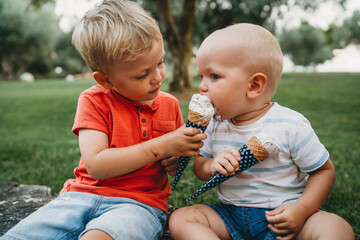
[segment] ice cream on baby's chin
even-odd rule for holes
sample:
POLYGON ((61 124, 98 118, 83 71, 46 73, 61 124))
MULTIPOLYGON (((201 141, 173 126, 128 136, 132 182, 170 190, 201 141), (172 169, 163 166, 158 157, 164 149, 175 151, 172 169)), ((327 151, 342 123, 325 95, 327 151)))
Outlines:
POLYGON ((217 108, 215 107, 214 106, 215 110, 215 113, 213 117, 216 121, 221 121, 221 119, 222 121, 221 116, 217 108))
POLYGON ((191 100, 189 104, 189 110, 199 113, 203 118, 206 121, 210 121, 213 116, 215 120, 220 121, 221 117, 218 111, 211 101, 207 96, 200 94, 194 94, 191 99, 191 100))

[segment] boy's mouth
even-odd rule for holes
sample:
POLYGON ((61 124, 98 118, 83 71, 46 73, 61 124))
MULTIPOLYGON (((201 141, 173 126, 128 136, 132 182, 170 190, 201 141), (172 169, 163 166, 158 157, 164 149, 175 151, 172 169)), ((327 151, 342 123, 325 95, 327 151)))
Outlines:
POLYGON ((152 94, 153 94, 157 93, 160 89, 160 87, 156 88, 153 90, 149 92, 152 94))

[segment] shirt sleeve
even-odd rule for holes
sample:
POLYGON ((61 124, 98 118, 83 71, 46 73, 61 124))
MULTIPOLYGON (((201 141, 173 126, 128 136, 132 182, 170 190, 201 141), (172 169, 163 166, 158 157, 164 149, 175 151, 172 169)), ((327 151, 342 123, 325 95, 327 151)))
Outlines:
POLYGON ((290 139, 290 143, 289 145, 291 157, 300 170, 304 172, 310 172, 315 170, 319 168, 326 162, 329 157, 329 153, 328 152, 320 141, 314 130, 312 128, 308 120, 304 117, 302 118, 296 130, 290 139))
POLYGON ((85 94, 81 94, 78 100, 77 110, 76 113, 74 123, 72 130, 73 133, 78 136, 79 132, 81 128, 91 129, 103 132, 108 135, 108 117, 106 112, 105 105, 98 101, 96 101, 92 95, 85 94))

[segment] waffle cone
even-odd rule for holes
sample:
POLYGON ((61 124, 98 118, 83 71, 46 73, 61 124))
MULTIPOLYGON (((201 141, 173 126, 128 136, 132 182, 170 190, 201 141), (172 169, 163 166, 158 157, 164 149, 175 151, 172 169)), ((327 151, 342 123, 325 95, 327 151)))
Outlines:
POLYGON ((260 162, 267 158, 269 155, 269 154, 265 148, 263 147, 261 142, 254 136, 246 143, 246 144, 258 161, 260 162))
POLYGON ((203 126, 208 126, 208 125, 210 121, 208 121, 204 120, 204 117, 198 113, 194 111, 190 110, 189 109, 187 120, 188 120, 193 123, 203 126))

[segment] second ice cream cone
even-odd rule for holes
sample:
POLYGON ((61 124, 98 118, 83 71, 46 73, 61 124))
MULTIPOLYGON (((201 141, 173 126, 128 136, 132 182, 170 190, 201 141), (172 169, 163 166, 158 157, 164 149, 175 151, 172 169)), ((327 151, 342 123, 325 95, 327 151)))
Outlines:
POLYGON ((269 154, 265 148, 264 148, 262 144, 258 139, 256 136, 253 136, 246 144, 258 161, 260 162, 267 158, 269 155, 269 154))

